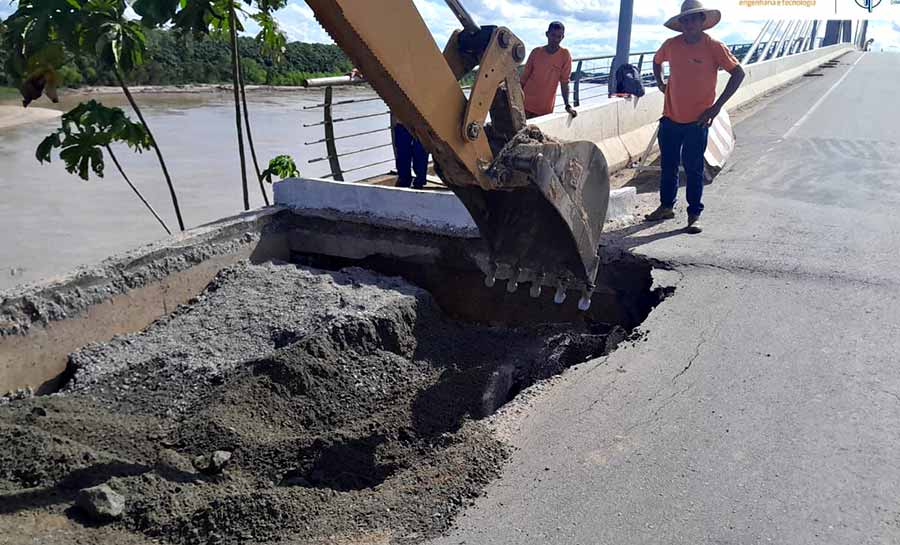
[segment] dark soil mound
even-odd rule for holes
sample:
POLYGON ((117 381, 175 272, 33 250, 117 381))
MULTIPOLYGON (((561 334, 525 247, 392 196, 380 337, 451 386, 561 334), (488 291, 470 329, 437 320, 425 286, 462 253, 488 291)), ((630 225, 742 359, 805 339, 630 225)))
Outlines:
POLYGON ((152 325, 148 330, 73 354, 74 380, 62 394, 13 402, 0 409, 0 514, 29 510, 82 515, 70 507, 77 489, 106 482, 127 499, 125 517, 115 525, 172 543, 244 543, 289 540, 296 543, 419 542, 444 530, 460 507, 475 498, 500 469, 507 450, 478 419, 491 413, 521 388, 613 347, 624 332, 598 324, 592 331, 550 326, 508 330, 469 326, 445 319, 426 293, 401 281, 358 270, 329 273, 290 266, 241 266, 225 271, 195 303, 152 325), (223 469, 209 468, 208 458, 217 450, 233 454, 223 469))

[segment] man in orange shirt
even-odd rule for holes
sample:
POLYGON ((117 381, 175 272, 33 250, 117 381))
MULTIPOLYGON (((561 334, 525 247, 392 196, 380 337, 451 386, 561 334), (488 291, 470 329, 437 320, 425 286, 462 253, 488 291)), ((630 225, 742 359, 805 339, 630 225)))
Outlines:
POLYGON ((744 79, 744 71, 726 45, 708 36, 704 31, 716 25, 722 19, 719 10, 705 9, 698 0, 687 0, 682 4, 681 13, 668 21, 665 26, 682 34, 666 41, 656 53, 653 66, 658 88, 665 94, 664 113, 660 121, 658 137, 661 157, 660 206, 646 218, 651 221, 674 218, 674 207, 677 196, 679 163, 683 163, 687 178, 688 232, 697 233, 702 231, 699 219, 704 208, 702 202, 704 159, 709 127, 724 105, 734 94, 744 79), (719 68, 729 72, 731 76, 721 95, 716 100, 716 88, 719 68), (662 63, 668 61, 670 70, 668 82, 663 81, 662 63))
POLYGON ((555 104, 557 84, 560 87, 566 111, 573 117, 578 113, 569 105, 569 88, 568 83, 571 75, 572 65, 572 57, 567 49, 560 47, 565 31, 564 26, 561 22, 555 21, 550 23, 546 36, 549 42, 546 46, 535 48, 530 54, 520 79, 525 97, 525 107, 526 119, 548 114, 553 112, 555 104))

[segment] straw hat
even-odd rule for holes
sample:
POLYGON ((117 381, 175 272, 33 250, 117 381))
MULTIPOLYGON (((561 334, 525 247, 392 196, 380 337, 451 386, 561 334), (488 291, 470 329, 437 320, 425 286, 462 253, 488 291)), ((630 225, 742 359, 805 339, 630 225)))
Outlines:
POLYGON ((664 26, 670 29, 680 32, 683 30, 679 18, 697 13, 703 13, 707 16, 702 30, 710 29, 721 21, 721 12, 718 10, 704 8, 702 4, 699 0, 685 0, 681 7, 681 12, 667 21, 664 26))

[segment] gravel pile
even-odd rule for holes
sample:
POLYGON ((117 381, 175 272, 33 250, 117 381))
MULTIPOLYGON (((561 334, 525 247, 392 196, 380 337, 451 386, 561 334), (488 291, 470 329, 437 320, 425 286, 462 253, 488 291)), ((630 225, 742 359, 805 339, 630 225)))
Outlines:
MULTIPOLYGON (((508 452, 480 420, 525 386, 613 348, 624 335, 620 329, 603 326, 544 326, 512 330, 479 327, 446 320, 427 293, 403 281, 358 269, 328 272, 289 265, 240 265, 224 270, 201 296, 142 331, 72 353, 73 379, 58 395, 11 401, 0 412, 0 504, 0 518, 25 512, 76 518, 89 515, 75 505, 80 490, 101 485, 124 500, 123 512, 108 524, 138 538, 174 543, 418 543, 447 529, 457 511, 474 499, 499 472, 508 452)), ((79 542, 103 543, 105 533, 96 532, 96 542, 79 533, 79 542)), ((63 543, 69 534, 53 534, 63 543)))

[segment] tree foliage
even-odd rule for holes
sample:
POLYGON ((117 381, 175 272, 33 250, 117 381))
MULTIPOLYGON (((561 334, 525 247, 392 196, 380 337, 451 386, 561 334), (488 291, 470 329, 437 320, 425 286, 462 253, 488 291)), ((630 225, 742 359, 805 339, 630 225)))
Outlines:
MULTIPOLYGON (((129 85, 169 85, 202 83, 217 84, 231 81, 229 44, 217 36, 194 35, 173 30, 143 29, 146 46, 142 64, 129 68, 123 75, 129 85)), ((244 69, 244 75, 248 83, 275 85, 302 85, 307 78, 348 73, 353 65, 338 47, 333 45, 290 42, 279 48, 276 40, 273 52, 256 38, 240 37, 238 41, 244 69)), ((59 86, 97 85, 117 85, 114 72, 93 54, 62 52, 62 69, 55 70, 59 86)), ((21 79, 7 67, 10 53, 6 47, 0 47, 0 84, 17 85, 21 79)), ((17 73, 26 72, 23 66, 17 73)))
POLYGON ((133 150, 139 152, 150 149, 152 144, 148 133, 141 124, 132 122, 122 109, 107 107, 93 100, 77 105, 61 117, 61 127, 49 135, 39 144, 35 156, 41 162, 50 162, 53 150, 58 148, 60 157, 64 162, 67 171, 87 180, 91 171, 99 177, 103 177, 104 169, 103 149, 116 142, 123 143, 133 150))

